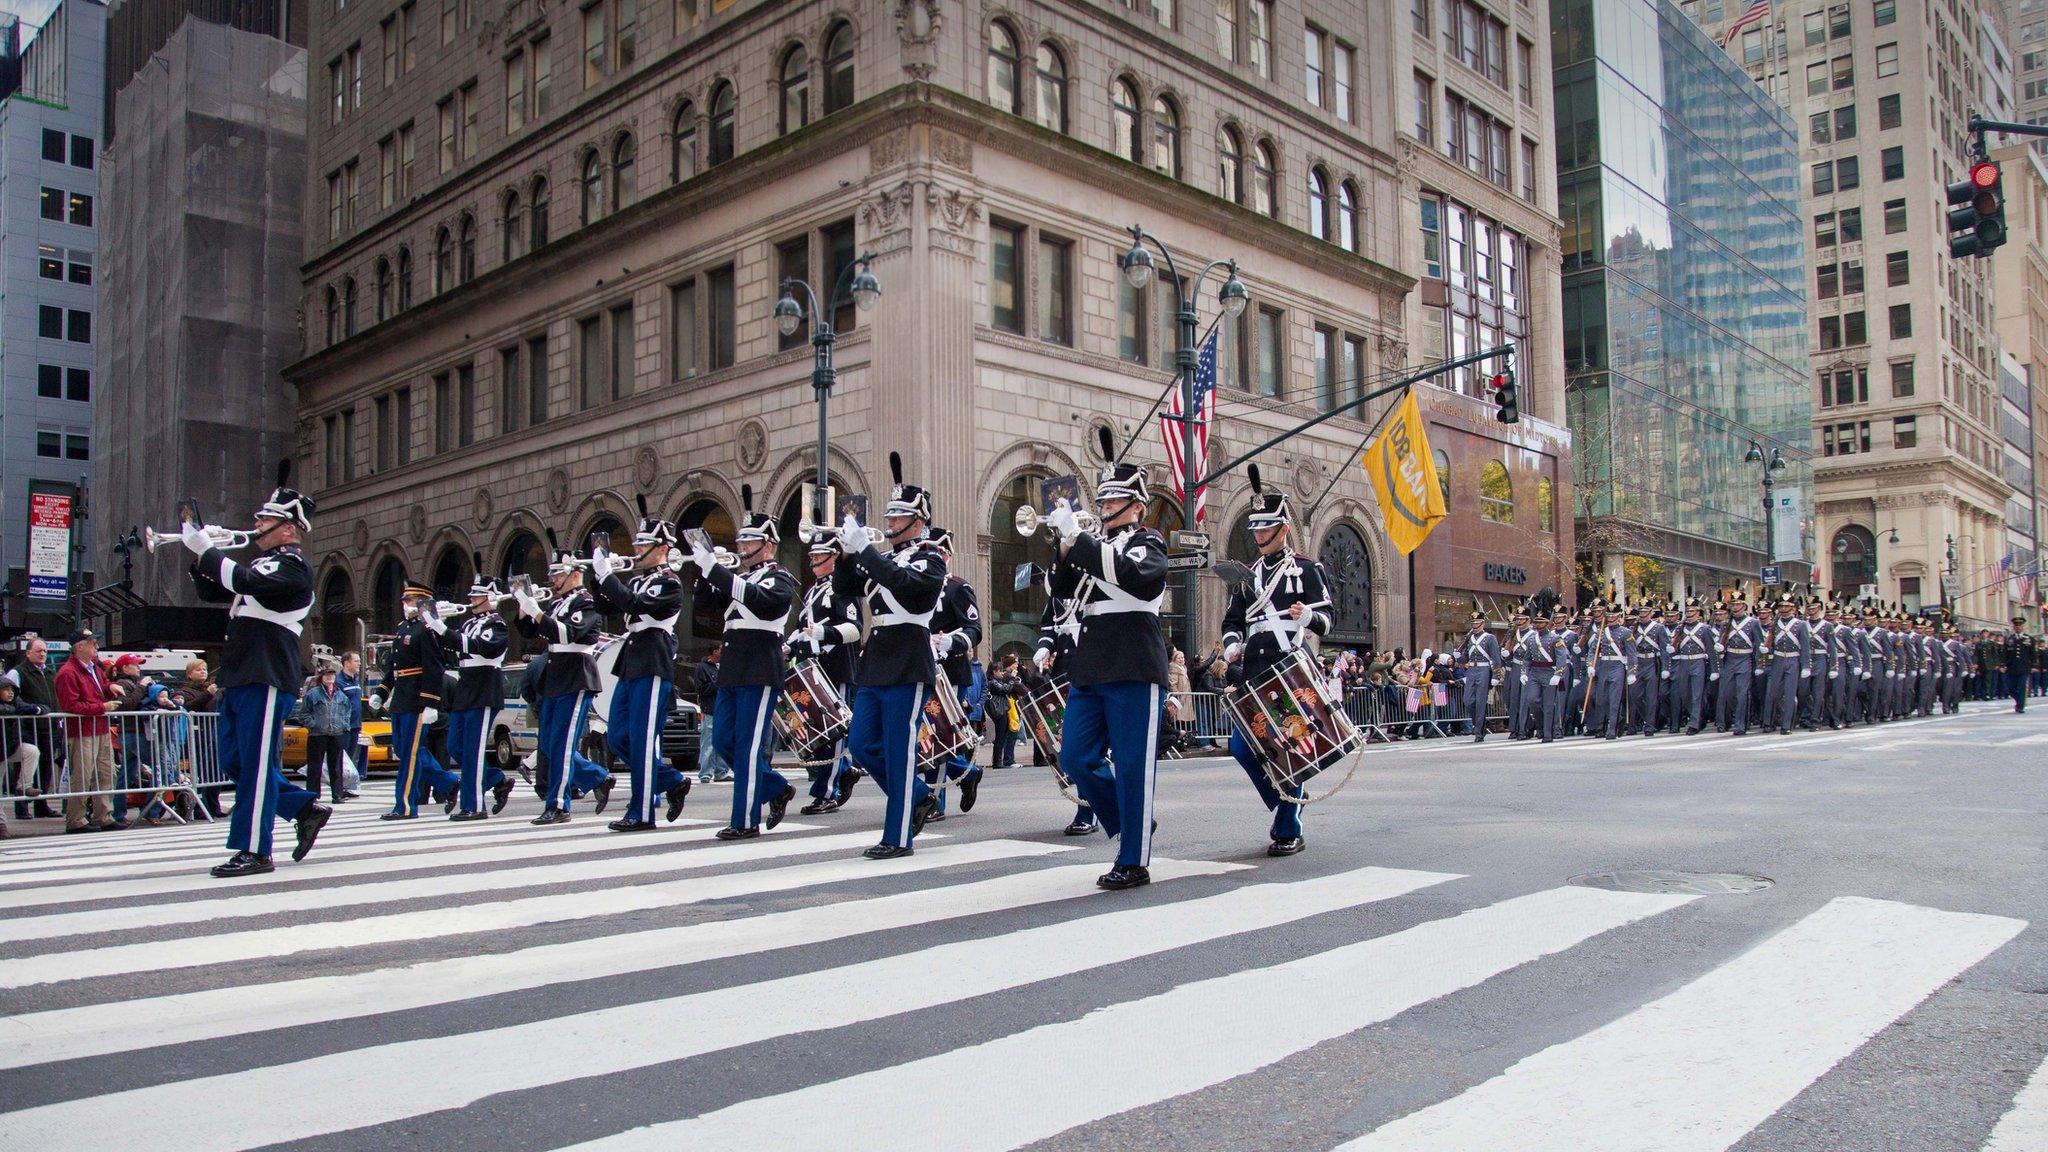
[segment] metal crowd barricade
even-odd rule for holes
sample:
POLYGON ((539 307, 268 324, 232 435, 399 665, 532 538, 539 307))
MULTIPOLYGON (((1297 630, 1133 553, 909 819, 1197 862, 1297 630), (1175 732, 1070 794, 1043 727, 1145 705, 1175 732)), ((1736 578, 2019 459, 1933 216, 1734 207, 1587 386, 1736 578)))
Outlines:
POLYGON ((1174 693, 1181 706, 1179 722, 1183 739, 1192 744, 1227 742, 1233 730, 1228 710, 1220 694, 1207 692, 1174 693))
POLYGON ((0 802, 34 800, 48 801, 143 792, 143 815, 186 819, 177 805, 165 801, 174 792, 190 801, 189 810, 211 819, 199 793, 228 786, 221 769, 216 712, 154 711, 108 713, 88 720, 104 720, 112 737, 114 769, 112 787, 97 789, 74 788, 66 734, 66 721, 79 718, 60 713, 0 718, 0 802))

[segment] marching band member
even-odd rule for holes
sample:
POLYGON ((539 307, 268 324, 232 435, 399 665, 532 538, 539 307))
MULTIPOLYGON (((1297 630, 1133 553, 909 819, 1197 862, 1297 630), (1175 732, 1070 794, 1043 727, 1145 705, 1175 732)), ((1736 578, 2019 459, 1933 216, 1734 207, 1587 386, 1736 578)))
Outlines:
POLYGON ((1487 733, 1487 703, 1495 672, 1503 664, 1498 642, 1490 633, 1484 613, 1476 611, 1472 613, 1467 639, 1454 657, 1454 665, 1459 675, 1462 694, 1462 709, 1475 743, 1483 742, 1487 733))
POLYGON ((1167 678, 1167 655, 1157 616, 1165 591, 1167 550, 1163 538, 1140 522, 1149 500, 1146 469, 1131 463, 1111 463, 1099 472, 1096 495, 1102 534, 1081 532, 1076 511, 1062 499, 1046 519, 1057 536, 1053 594, 1081 602, 1082 627, 1068 670, 1069 691, 1059 753, 1060 766, 1097 816, 1106 835, 1119 840, 1115 866, 1097 880, 1098 887, 1120 891, 1148 884, 1158 735, 1167 678))
POLYGON ((735 539, 739 571, 720 564, 714 551, 699 542, 689 560, 698 567, 697 602, 722 608, 725 627, 713 729, 715 742, 735 773, 730 823, 715 834, 722 840, 744 840, 761 836, 763 822, 770 830, 780 823, 796 791, 772 766, 768 745, 775 705, 785 679, 782 636, 797 591, 794 577, 773 558, 781 537, 775 517, 751 509, 751 487, 743 487, 743 504, 748 511, 735 539))
MULTIPOLYGON (((976 594, 969 583, 952 570, 953 534, 946 528, 929 528, 926 541, 939 551, 949 570, 931 625, 934 656, 964 707, 972 678, 971 659, 983 636, 976 594)), ((972 762, 971 753, 953 756, 944 770, 948 779, 959 781, 961 813, 967 813, 975 804, 983 770, 972 762)), ((947 806, 944 789, 935 789, 935 809, 931 820, 944 820, 947 806)), ((936 786, 936 770, 927 779, 936 786)))
POLYGON ((673 707, 673 680, 677 648, 675 629, 681 611, 685 589, 669 563, 676 532, 670 522, 648 514, 644 496, 636 498, 641 514, 633 542, 635 550, 630 582, 611 570, 609 551, 595 548, 584 578, 601 612, 625 616, 626 633, 614 667, 615 681, 605 734, 611 753, 630 768, 631 792, 626 814, 607 825, 614 832, 653 830, 656 796, 666 801, 665 819, 672 823, 681 815, 691 782, 661 756, 661 734, 673 707))
POLYGON ((493 719, 503 707, 502 669, 511 633, 496 608, 501 593, 496 583, 485 574, 480 553, 472 556, 476 574, 469 592, 468 611, 451 631, 436 610, 424 614, 421 622, 440 637, 444 650, 457 664, 457 681, 449 700, 448 745, 458 764, 460 810, 449 817, 453 822, 487 819, 482 803, 485 791, 492 793, 491 816, 502 812, 515 785, 486 755, 493 719))
MULTIPOLYGON (((850 709, 854 703, 854 666, 860 639, 859 607, 854 598, 839 594, 833 579, 840 557, 839 543, 828 530, 817 533, 808 546, 807 559, 812 582, 804 593, 788 648, 794 659, 814 659, 850 709)), ((843 806, 855 782, 866 773, 852 764, 846 739, 842 736, 833 759, 810 785, 811 802, 799 810, 806 815, 834 812, 843 806)))
POLYGON ((854 761, 874 775, 887 800, 882 841, 863 852, 870 859, 889 859, 912 854, 915 839, 936 807, 930 788, 915 772, 918 725, 936 674, 929 629, 946 579, 944 557, 922 539, 933 515, 927 490, 903 483, 900 456, 890 453, 893 484, 879 534, 848 514, 838 536, 843 557, 833 579, 840 595, 863 604, 871 627, 855 672, 857 685, 848 748, 854 761), (885 541, 891 551, 879 551, 885 541))
MULTIPOLYGON (((1242 649, 1243 681, 1248 691, 1263 681, 1287 653, 1304 645, 1307 635, 1324 636, 1331 626, 1329 584, 1320 562, 1291 548, 1291 508, 1285 492, 1263 488, 1255 465, 1247 469, 1254 495, 1248 519, 1253 539, 1260 553, 1248 580, 1231 594, 1223 619, 1223 641, 1227 658, 1242 649)), ((1305 793, 1298 785, 1284 798, 1268 777, 1258 752, 1241 733, 1232 733, 1230 752, 1244 770, 1269 810, 1274 812, 1267 855, 1290 856, 1304 849, 1299 798, 1305 793)))
POLYGON ((593 814, 601 814, 608 801, 613 781, 609 772, 585 758, 578 749, 592 701, 602 686, 593 650, 601 622, 593 598, 585 591, 574 553, 554 547, 548 569, 554 597, 544 611, 530 591, 521 587, 513 593, 521 613, 516 625, 523 636, 546 640, 547 652, 539 693, 539 745, 546 755, 550 774, 543 811, 531 823, 545 825, 569 822, 571 800, 589 791, 598 795, 593 814))
POLYGON ((1706 722, 1705 699, 1710 677, 1717 673, 1720 644, 1713 627, 1704 620, 1704 604, 1696 597, 1691 597, 1685 604, 1685 621, 1673 641, 1672 672, 1674 696, 1671 718, 1673 729, 1687 735, 1697 734, 1706 722))
POLYGON ((279 765, 283 720, 302 684, 298 638, 314 601, 314 576, 298 547, 302 533, 309 531, 313 502, 289 487, 289 461, 280 464, 277 487, 254 515, 250 544, 262 551, 247 565, 235 563, 213 544, 204 526, 190 519, 184 524, 180 540, 197 557, 189 570, 201 601, 229 604, 227 641, 218 675, 218 747, 223 769, 235 780, 236 802, 230 819, 227 846, 235 855, 210 870, 215 877, 231 878, 272 872, 272 824, 278 817, 295 823, 294 861, 303 860, 332 812, 309 792, 286 780, 279 765))
POLYGON ((405 618, 397 625, 388 654, 388 696, 385 710, 391 719, 394 747, 400 762, 394 783, 394 808, 379 818, 386 821, 416 819, 421 800, 429 794, 437 801, 453 798, 460 782, 456 773, 441 764, 427 743, 427 730, 440 718, 446 674, 442 641, 434 632, 441 626, 433 590, 408 580, 400 596, 405 618))
POLYGON ((1720 664, 1720 697, 1717 710, 1717 730, 1739 736, 1746 735, 1749 727, 1752 699, 1752 682, 1766 639, 1762 623, 1750 615, 1748 602, 1738 590, 1727 603, 1730 618, 1720 664))
MULTIPOLYGON (((1080 602, 1076 597, 1055 595, 1049 571, 1044 585, 1048 597, 1041 616, 1041 626, 1032 659, 1037 672, 1048 680, 1065 679, 1081 631, 1080 602)), ((1068 836, 1085 836, 1097 831, 1098 823, 1084 796, 1072 821, 1063 831, 1068 836)), ((1054 770, 1061 769, 1056 749, 1048 751, 1054 770)))

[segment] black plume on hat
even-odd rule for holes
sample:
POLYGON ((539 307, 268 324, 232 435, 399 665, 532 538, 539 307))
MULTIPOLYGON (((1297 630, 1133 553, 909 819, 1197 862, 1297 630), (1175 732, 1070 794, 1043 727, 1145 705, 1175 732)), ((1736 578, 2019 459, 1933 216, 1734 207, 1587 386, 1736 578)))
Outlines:
POLYGON ((496 581, 488 575, 481 552, 472 550, 471 555, 473 570, 473 582, 467 594, 472 597, 479 596, 497 597, 501 594, 496 581))
POLYGON ((888 456, 892 480, 892 486, 884 516, 908 516, 923 520, 928 526, 934 518, 930 493, 924 488, 904 483, 901 456, 893 450, 888 456))
POLYGON ((1118 462, 1114 448, 1114 435, 1107 426, 1097 426, 1098 445, 1107 464, 1099 472, 1096 496, 1098 503, 1114 500, 1133 499, 1148 503, 1150 498, 1147 470, 1141 465, 1118 462))
POLYGON ((303 531, 310 531, 310 517, 316 508, 312 500, 288 486, 291 480, 292 462, 290 457, 283 457, 278 462, 276 473, 276 485, 268 500, 258 509, 256 516, 288 521, 295 524, 303 531))
POLYGON ((1278 490, 1269 491, 1264 487, 1261 474, 1256 464, 1250 464, 1246 470, 1254 496, 1249 512, 1248 524, 1253 531, 1291 523, 1291 508, 1286 494, 1278 490))

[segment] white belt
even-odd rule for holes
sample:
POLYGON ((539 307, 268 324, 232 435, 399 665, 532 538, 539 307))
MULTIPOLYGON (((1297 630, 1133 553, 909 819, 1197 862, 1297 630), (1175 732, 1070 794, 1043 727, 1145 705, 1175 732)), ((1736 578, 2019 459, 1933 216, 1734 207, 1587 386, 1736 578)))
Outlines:
POLYGON ((679 619, 679 615, 662 618, 637 618, 627 623, 626 628, 627 632, 638 632, 654 630, 673 631, 679 619))
POLYGON ((287 629, 296 636, 301 634, 304 620, 311 610, 311 606, 287 612, 273 611, 250 599, 241 598, 232 607, 230 613, 232 617, 258 619, 287 629))
POLYGON ((1725 654, 1734 655, 1747 655, 1753 653, 1754 649, 1728 647, 1725 654))
POLYGON ((775 620, 768 620, 737 618, 730 618, 724 621, 724 626, 727 630, 738 629, 770 632, 780 635, 783 630, 783 621, 779 619, 775 620))
POLYGON ((564 644, 551 644, 547 649, 548 653, 587 654, 593 652, 596 646, 589 644, 564 644))
POLYGON ((1677 660, 1692 661, 1702 660, 1707 658, 1706 654, 1703 653, 1699 654, 1680 654, 1672 657, 1677 660))
POLYGON ((1291 641, 1295 633, 1301 630, 1302 622, 1293 620, 1268 618, 1251 623, 1248 630, 1255 633, 1265 633, 1291 641))
POLYGON ((471 657, 462 659, 458 665, 462 668, 502 668, 504 661, 503 655, 492 658, 471 657))
POLYGON ((1598 662, 1609 662, 1626 663, 1628 659, 1624 656, 1602 656, 1598 658, 1598 662))
POLYGON ((872 620, 875 627, 884 627, 912 625, 929 630, 930 621, 935 613, 888 612, 875 615, 872 620))

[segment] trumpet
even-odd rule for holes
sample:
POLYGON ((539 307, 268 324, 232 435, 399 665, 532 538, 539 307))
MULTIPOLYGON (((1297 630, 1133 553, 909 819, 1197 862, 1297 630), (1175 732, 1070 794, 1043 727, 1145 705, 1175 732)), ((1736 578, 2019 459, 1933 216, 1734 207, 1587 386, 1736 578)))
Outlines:
POLYGON ((467 614, 469 610, 468 602, 436 602, 436 613, 438 617, 444 620, 467 614))
MULTIPOLYGON (((254 532, 246 530, 234 530, 223 527, 208 525, 204 529, 212 546, 225 550, 247 547, 253 540, 254 532)), ((146 550, 153 554, 161 545, 181 543, 182 532, 159 532, 153 529, 145 529, 144 540, 146 550)))
MULTIPOLYGON (((609 554, 604 571, 610 573, 624 573, 631 570, 634 564, 633 557, 609 554)), ((574 566, 594 570, 597 566, 594 557, 577 557, 570 561, 574 566)))
MULTIPOLYGON (((1044 525, 1046 517, 1035 505, 1025 504, 1018 508, 1013 521, 1014 526, 1019 535, 1028 539, 1036 534, 1044 525)), ((1095 533, 1100 527, 1099 518, 1092 512, 1084 508, 1076 508, 1075 512, 1078 528, 1085 533, 1095 533)))

